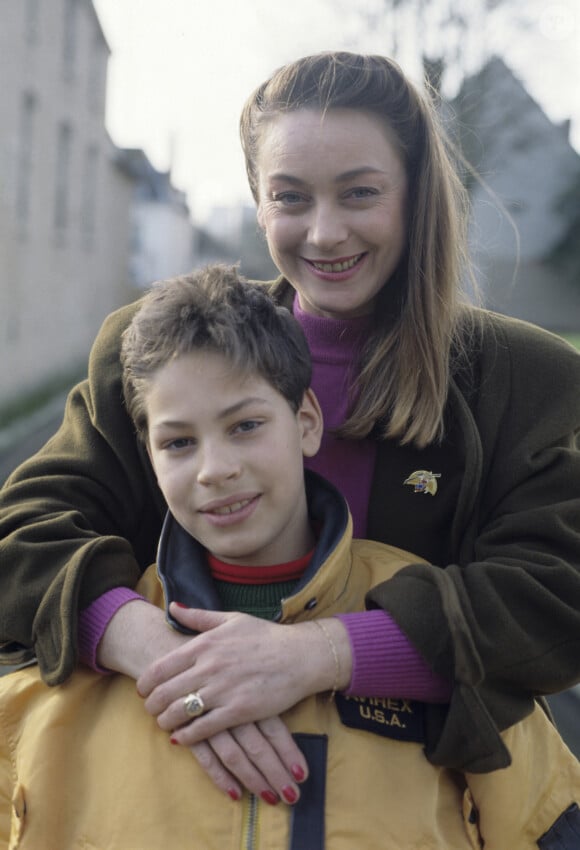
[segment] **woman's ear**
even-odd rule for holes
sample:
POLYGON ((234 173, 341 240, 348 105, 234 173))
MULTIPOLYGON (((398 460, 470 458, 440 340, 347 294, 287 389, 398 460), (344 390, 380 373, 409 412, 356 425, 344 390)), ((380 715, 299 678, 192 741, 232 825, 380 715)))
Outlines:
POLYGON ((309 457, 315 456, 320 447, 323 431, 323 418, 321 409, 316 396, 313 390, 310 387, 304 394, 297 416, 301 429, 302 452, 304 456, 309 457))

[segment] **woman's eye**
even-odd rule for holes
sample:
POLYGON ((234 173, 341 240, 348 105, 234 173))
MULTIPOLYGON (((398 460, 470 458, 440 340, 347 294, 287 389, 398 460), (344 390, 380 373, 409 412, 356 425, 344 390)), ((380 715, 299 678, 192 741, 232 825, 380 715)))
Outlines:
POLYGON ((305 197, 297 192, 286 191, 273 194, 273 201, 286 206, 294 206, 305 202, 305 197))
POLYGON ((373 188, 369 187, 357 187, 350 190, 347 194, 347 196, 357 199, 362 199, 366 198, 371 197, 377 194, 377 190, 373 188))

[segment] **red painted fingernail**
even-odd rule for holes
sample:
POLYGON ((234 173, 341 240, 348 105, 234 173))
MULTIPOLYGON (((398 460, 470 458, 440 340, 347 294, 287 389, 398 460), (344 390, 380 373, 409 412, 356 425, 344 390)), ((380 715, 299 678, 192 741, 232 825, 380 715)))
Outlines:
POLYGON ((298 800, 298 795, 295 790, 292 786, 285 786, 282 790, 282 794, 287 803, 293 804, 298 800))
POLYGON ((236 789, 232 788, 227 790, 227 792, 231 799, 236 802, 240 800, 241 796, 239 792, 236 789))
POLYGON ((176 738, 172 737, 170 739, 170 743, 173 745, 179 745, 179 741, 176 738))
POLYGON ((180 602, 175 601, 175 605, 176 605, 180 608, 186 608, 188 607, 184 604, 180 602))
POLYGON ((265 802, 270 805, 276 805, 279 801, 277 795, 273 792, 269 790, 263 791, 260 795, 261 799, 265 802))
POLYGON ((295 780, 299 782, 303 781, 305 777, 305 772, 303 768, 298 764, 296 764, 291 767, 291 772, 295 780))

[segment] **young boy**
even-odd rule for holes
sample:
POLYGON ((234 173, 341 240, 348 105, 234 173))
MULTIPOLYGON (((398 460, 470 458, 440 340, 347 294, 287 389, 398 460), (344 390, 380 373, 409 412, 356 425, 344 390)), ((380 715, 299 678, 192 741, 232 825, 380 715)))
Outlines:
MULTIPOLYGON (((422 750, 422 705, 403 699, 348 698, 335 693, 307 697, 282 716, 307 756, 310 774, 296 807, 270 806, 247 793, 240 803, 228 799, 213 785, 185 747, 169 747, 168 737, 146 712, 129 677, 104 676, 82 667, 65 685, 48 690, 33 668, 10 675, 0 682, 0 840, 12 848, 96 848, 155 850, 163 846, 209 850, 238 847, 347 850, 381 847, 462 850, 484 846, 487 850, 530 849, 580 794, 577 765, 540 708, 503 736, 514 760, 506 771, 465 777, 429 764, 422 750)), ((138 588, 154 604, 241 611, 283 623, 312 621, 312 628, 325 630, 324 620, 340 612, 362 610, 367 589, 418 557, 378 543, 352 540, 349 514, 344 500, 332 486, 314 474, 304 475, 303 458, 319 450, 323 420, 310 383, 310 357, 302 332, 288 311, 275 306, 260 288, 240 280, 234 269, 216 267, 157 285, 148 295, 125 335, 123 349, 124 387, 128 410, 145 445, 169 510, 160 541, 157 567, 148 569, 138 588)), ((191 694, 191 717, 205 710, 202 689, 191 694)))

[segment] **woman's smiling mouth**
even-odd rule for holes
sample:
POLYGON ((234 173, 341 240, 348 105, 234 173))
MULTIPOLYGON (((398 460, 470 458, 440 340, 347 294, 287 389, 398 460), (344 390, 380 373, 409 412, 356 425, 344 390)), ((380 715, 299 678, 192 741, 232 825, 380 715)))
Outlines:
POLYGON ((326 273, 338 273, 350 270, 360 262, 360 260, 365 256, 364 252, 348 258, 341 258, 333 261, 311 260, 305 258, 306 262, 319 271, 326 273))

